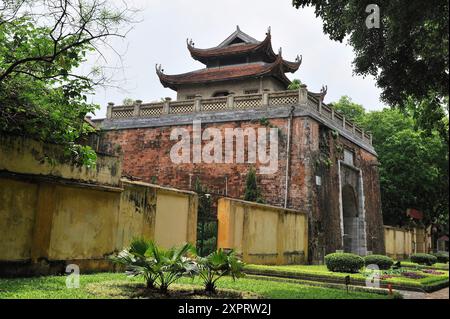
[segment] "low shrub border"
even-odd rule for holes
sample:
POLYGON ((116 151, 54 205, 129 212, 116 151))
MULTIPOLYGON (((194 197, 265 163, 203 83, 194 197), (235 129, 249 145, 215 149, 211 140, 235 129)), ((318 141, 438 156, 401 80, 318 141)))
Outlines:
POLYGON ((426 265, 431 266, 437 262, 437 257, 434 256, 429 254, 422 253, 418 253, 416 254, 412 254, 410 257, 411 261, 416 263, 426 265))
POLYGON ((449 271, 449 266, 447 263, 446 265, 442 263, 437 263, 432 266, 421 265, 416 263, 405 261, 400 261, 402 267, 411 268, 426 269, 441 270, 445 271, 449 271))
MULTIPOLYGON (((354 285, 365 286, 366 282, 364 275, 360 273, 356 274, 336 273, 329 274, 305 270, 303 271, 296 271, 281 269, 277 266, 247 265, 244 270, 247 274, 271 276, 275 277, 296 279, 340 284, 344 284, 344 278, 349 274, 351 279, 350 285, 354 285), (277 267, 279 269, 273 269, 273 267, 277 267)), ((416 282, 399 282, 399 280, 406 280, 403 278, 400 279, 394 278, 383 280, 379 283, 381 288, 387 288, 390 283, 393 289, 424 292, 432 292, 449 286, 449 281, 448 276, 443 278, 435 277, 428 277, 416 282)))
POLYGON ((448 263, 449 261, 449 253, 447 252, 437 252, 432 254, 437 258, 437 262, 440 263, 448 263))

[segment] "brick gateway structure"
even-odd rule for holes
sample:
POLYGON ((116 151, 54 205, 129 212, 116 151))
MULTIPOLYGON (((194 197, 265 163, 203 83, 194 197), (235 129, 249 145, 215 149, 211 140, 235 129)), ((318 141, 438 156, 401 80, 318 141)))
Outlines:
POLYGON ((284 72, 295 72, 301 64, 300 57, 294 62, 283 61, 280 50, 277 55, 272 51, 270 29, 263 41, 259 42, 238 29, 217 47, 209 49, 197 49, 188 40, 188 48, 192 56, 206 65, 205 69, 179 75, 166 75, 160 67, 156 68, 162 84, 177 91, 179 100, 145 104, 140 101, 131 106, 116 106, 109 104, 106 119, 96 121, 102 132, 98 151, 111 152, 120 149, 124 159, 123 170, 125 174, 137 177, 143 180, 181 189, 192 189, 196 178, 200 179, 212 192, 235 198, 243 198, 246 176, 251 166, 260 167, 261 163, 250 164, 228 163, 195 163, 173 164, 170 158, 170 150, 176 142, 169 139, 173 128, 184 128, 192 133, 194 120, 201 120, 202 130, 212 127, 219 129, 223 134, 226 128, 261 128, 270 127, 279 129, 278 167, 276 173, 258 175, 258 182, 266 202, 273 205, 305 211, 309 218, 309 261, 322 260, 324 254, 340 250, 357 253, 363 255, 368 252, 385 253, 376 152, 371 145, 371 136, 324 103, 326 88, 319 93, 309 92, 304 84, 298 90, 286 90, 290 82, 284 72))

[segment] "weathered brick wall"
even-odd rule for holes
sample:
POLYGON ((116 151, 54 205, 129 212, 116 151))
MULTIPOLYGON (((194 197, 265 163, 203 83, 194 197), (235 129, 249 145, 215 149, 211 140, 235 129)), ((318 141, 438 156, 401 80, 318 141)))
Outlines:
MULTIPOLYGON (((323 254, 342 249, 341 240, 339 195, 338 160, 342 158, 342 148, 346 147, 355 151, 355 166, 362 169, 367 225, 367 249, 376 252, 384 252, 384 245, 378 175, 375 156, 356 145, 341 137, 333 137, 331 131, 309 117, 295 117, 292 122, 292 130, 289 175, 289 191, 287 201, 289 208, 307 212, 309 217, 309 229, 310 251, 308 255, 311 260, 321 260, 323 254), (318 186, 315 182, 316 175, 322 177, 322 185, 318 186), (324 164, 324 158, 328 158, 330 163, 324 164)), ((102 138, 102 151, 108 152, 116 149, 119 144, 124 157, 123 166, 123 173, 141 178, 145 181, 152 182, 181 189, 192 189, 197 177, 214 193, 224 194, 227 190, 227 197, 242 198, 244 193, 246 176, 251 165, 247 164, 175 164, 170 161, 170 150, 177 141, 170 141, 170 135, 173 125, 164 127, 112 130, 104 131, 102 138)), ((270 119, 270 126, 280 128, 278 172, 270 175, 258 175, 258 182, 267 203, 277 206, 284 206, 287 148, 288 118, 270 119)), ((255 128, 266 127, 264 121, 239 121, 222 123, 203 124, 202 129, 212 127, 220 129, 223 136, 225 128, 255 128)), ((192 133, 192 125, 176 126, 187 129, 192 133)), ((254 165, 258 169, 260 164, 254 165)))

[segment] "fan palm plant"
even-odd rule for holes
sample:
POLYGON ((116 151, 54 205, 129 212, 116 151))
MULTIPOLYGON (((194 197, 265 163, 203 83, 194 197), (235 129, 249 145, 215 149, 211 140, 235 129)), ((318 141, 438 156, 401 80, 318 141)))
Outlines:
POLYGON ((147 288, 154 288, 159 275, 155 270, 155 266, 156 262, 153 253, 155 244, 151 241, 140 238, 132 240, 129 248, 122 251, 116 256, 111 257, 111 260, 115 263, 126 266, 126 273, 131 276, 143 276, 146 282, 147 288))
POLYGON ((113 262, 126 266, 126 274, 133 276, 143 276, 147 284, 147 288, 154 288, 158 284, 161 291, 165 293, 171 284, 184 275, 191 276, 195 274, 195 262, 188 255, 193 254, 195 250, 191 244, 185 244, 180 247, 173 247, 169 249, 163 249, 158 247, 154 242, 139 238, 133 240, 129 248, 122 251, 116 256, 111 258, 113 262))
POLYGON ((169 249, 164 249, 160 248, 155 245, 152 246, 152 253, 154 260, 153 271, 158 274, 158 279, 160 286, 160 290, 165 293, 168 289, 169 286, 182 276, 191 276, 195 275, 195 263, 193 259, 188 257, 189 254, 194 255, 195 251, 194 247, 190 244, 184 244, 183 246, 177 247, 173 247, 169 249))
POLYGON ((220 249, 205 257, 197 257, 197 273, 204 283, 205 288, 205 292, 216 293, 216 282, 225 275, 230 275, 235 280, 244 276, 243 269, 244 264, 238 259, 233 251, 228 251, 226 252, 220 249))

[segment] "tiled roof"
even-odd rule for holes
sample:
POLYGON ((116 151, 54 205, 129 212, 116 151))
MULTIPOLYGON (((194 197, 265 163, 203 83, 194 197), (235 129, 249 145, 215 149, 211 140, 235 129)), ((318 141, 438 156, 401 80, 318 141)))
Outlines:
POLYGON ((290 83, 284 75, 283 65, 283 60, 278 59, 272 63, 266 63, 262 62, 227 66, 202 69, 182 74, 174 75, 167 75, 162 73, 160 69, 157 68, 157 72, 163 85, 167 87, 175 88, 181 85, 195 83, 219 82, 220 81, 232 80, 271 74, 279 78, 284 82, 290 83))
POLYGON ((247 43, 237 44, 220 47, 216 47, 207 49, 203 49, 195 48, 192 44, 188 42, 188 49, 194 59, 204 62, 209 59, 212 58, 241 55, 258 52, 264 53, 267 57, 268 62, 273 62, 276 58, 276 54, 273 52, 271 44, 271 37, 269 33, 268 33, 264 41, 256 43, 247 43))

